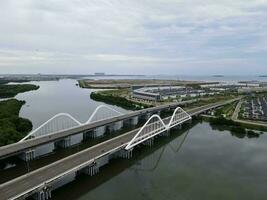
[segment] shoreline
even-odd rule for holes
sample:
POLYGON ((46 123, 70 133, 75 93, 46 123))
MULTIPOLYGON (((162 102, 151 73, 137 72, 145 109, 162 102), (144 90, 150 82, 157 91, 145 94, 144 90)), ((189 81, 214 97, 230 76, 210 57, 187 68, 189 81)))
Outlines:
POLYGON ((20 101, 14 98, 4 101, 0 101, 0 146, 2 146, 10 144, 17 142, 30 132, 32 129, 32 123, 29 119, 23 118, 19 116, 19 113, 22 107, 26 102, 24 101, 20 101))
POLYGON ((18 94, 26 92, 38 90, 39 86, 31 84, 15 84, 9 85, 5 84, 0 84, 0 121, 0 146, 11 144, 17 142, 30 132, 32 130, 33 126, 32 122, 26 118, 20 117, 20 111, 22 107, 27 102, 23 100, 19 100, 15 98, 18 94))

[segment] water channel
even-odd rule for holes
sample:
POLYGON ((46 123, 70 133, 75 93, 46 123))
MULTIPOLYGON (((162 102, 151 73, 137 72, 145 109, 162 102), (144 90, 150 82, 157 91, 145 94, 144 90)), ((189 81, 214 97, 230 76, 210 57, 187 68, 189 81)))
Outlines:
POLYGON ((68 199, 91 200, 116 200, 120 199, 135 200, 145 200, 149 199, 158 200, 166 199, 173 200, 195 199, 212 200, 217 199, 228 200, 245 199, 249 200, 254 199, 266 199, 267 191, 267 172, 266 168, 267 164, 267 135, 263 134, 258 138, 241 138, 231 134, 228 130, 218 130, 211 127, 209 123, 208 122, 198 123, 187 131, 172 133, 172 138, 160 138, 152 148, 145 147, 138 149, 134 152, 135 157, 130 160, 117 160, 101 170, 99 174, 93 177, 85 176, 70 184, 65 186, 54 192, 53 197, 59 200, 64 199, 68 195, 68 199))
MULTIPOLYGON (((77 181, 71 183, 57 190, 52 193, 53 199, 60 200, 66 199, 70 200, 75 199, 84 200, 88 199, 93 200, 116 200, 120 199, 135 200, 135 199, 144 200, 150 199, 157 200, 168 199, 173 200, 198 199, 196 200, 221 199, 243 199, 247 200, 256 199, 266 199, 267 191, 267 135, 263 134, 258 138, 241 138, 234 135, 228 130, 219 130, 213 127, 207 122, 199 122, 187 130, 173 132, 171 137, 160 138, 152 148, 147 147, 137 148, 134 152, 134 158, 127 160, 115 160, 105 167, 100 169, 100 173, 93 177, 85 176, 79 177, 77 181)), ((31 120, 35 128, 57 113, 62 112, 68 113, 72 115, 81 122, 85 122, 96 107, 102 104, 101 102, 96 102, 90 99, 90 94, 93 90, 79 88, 76 84, 76 80, 59 80, 61 81, 31 82, 40 86, 39 90, 16 95, 16 99, 25 100, 26 104, 21 109, 20 116, 31 120)), ((112 107, 123 112, 128 112, 120 108, 114 106, 112 107)))

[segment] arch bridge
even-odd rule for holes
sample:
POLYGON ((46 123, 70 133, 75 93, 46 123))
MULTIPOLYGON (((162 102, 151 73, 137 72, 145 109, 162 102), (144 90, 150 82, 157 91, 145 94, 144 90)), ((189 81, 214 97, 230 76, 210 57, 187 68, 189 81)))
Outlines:
MULTIPOLYGON (((130 159, 132 155, 132 150, 138 145, 143 144, 147 144, 151 145, 151 141, 153 138, 167 134, 171 128, 177 127, 186 122, 191 120, 191 116, 197 115, 220 106, 230 103, 239 99, 236 99, 231 101, 221 102, 195 108, 186 112, 182 108, 175 106, 176 108, 172 116, 163 119, 157 114, 152 115, 142 127, 133 130, 78 152, 39 169, 0 185, 0 193, 2 199, 23 199, 32 196, 36 199, 44 200, 51 199, 51 191, 63 185, 75 180, 77 174, 84 173, 92 176, 97 173, 101 167, 108 164, 110 160, 118 157, 130 159)), ((28 140, 4 148, 0 148, 0 155, 5 154, 10 150, 14 151, 14 147, 19 148, 24 148, 28 145, 32 145, 33 142, 37 143, 36 141, 42 140, 47 137, 45 136, 34 139, 28 140)), ((130 118, 147 113, 143 111, 138 111, 135 113, 127 114, 127 117, 130 118)), ((88 124, 86 128, 91 127, 96 127, 105 122, 100 121, 96 121, 94 125, 88 124)), ((68 116, 67 117, 76 126, 78 126, 80 131, 81 128, 78 122, 68 116)), ((56 134, 47 136, 48 140, 53 140, 58 135, 56 134)), ((57 115, 54 119, 59 116, 64 118, 66 115, 57 115)), ((121 120, 121 116, 118 116, 116 120, 121 120)), ((170 108, 167 105, 164 109, 170 108)), ((155 108, 151 109, 151 111, 155 111, 155 108)))

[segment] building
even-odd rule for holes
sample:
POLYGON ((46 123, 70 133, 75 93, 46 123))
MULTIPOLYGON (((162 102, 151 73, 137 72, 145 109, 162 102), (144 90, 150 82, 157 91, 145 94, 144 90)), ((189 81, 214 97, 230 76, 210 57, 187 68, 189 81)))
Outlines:
POLYGON ((193 98, 201 96, 209 95, 213 95, 217 93, 215 92, 207 92, 203 90, 194 89, 190 87, 176 86, 163 86, 159 87, 146 87, 140 88, 133 90, 132 95, 133 99, 134 98, 151 101, 160 101, 169 99, 182 98, 189 98, 187 97, 193 98))
POLYGON ((99 72, 98 73, 94 73, 95 76, 105 76, 105 73, 99 72))

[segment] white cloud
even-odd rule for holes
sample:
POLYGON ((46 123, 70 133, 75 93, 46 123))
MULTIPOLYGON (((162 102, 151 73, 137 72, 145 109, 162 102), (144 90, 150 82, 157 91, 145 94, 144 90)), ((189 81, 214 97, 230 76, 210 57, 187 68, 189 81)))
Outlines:
POLYGON ((61 72, 64 67, 69 66, 69 73, 92 73, 96 68, 106 72, 114 68, 114 73, 119 73, 122 68, 126 68, 144 73, 151 73, 151 71, 170 71, 175 68, 191 73, 193 69, 199 67, 203 73, 216 73, 216 67, 218 58, 230 61, 223 63, 227 66, 235 66, 242 68, 241 61, 237 64, 234 60, 243 60, 260 69, 267 64, 267 60, 262 55, 266 50, 267 21, 262 19, 267 18, 267 0, 261 0, 182 0, 75 0, 71 1, 61 0, 12 0, 6 1, 0 0, 0 72, 8 73, 11 66, 19 71, 32 72, 55 70, 61 72), (199 65, 204 59, 207 66, 199 65))

